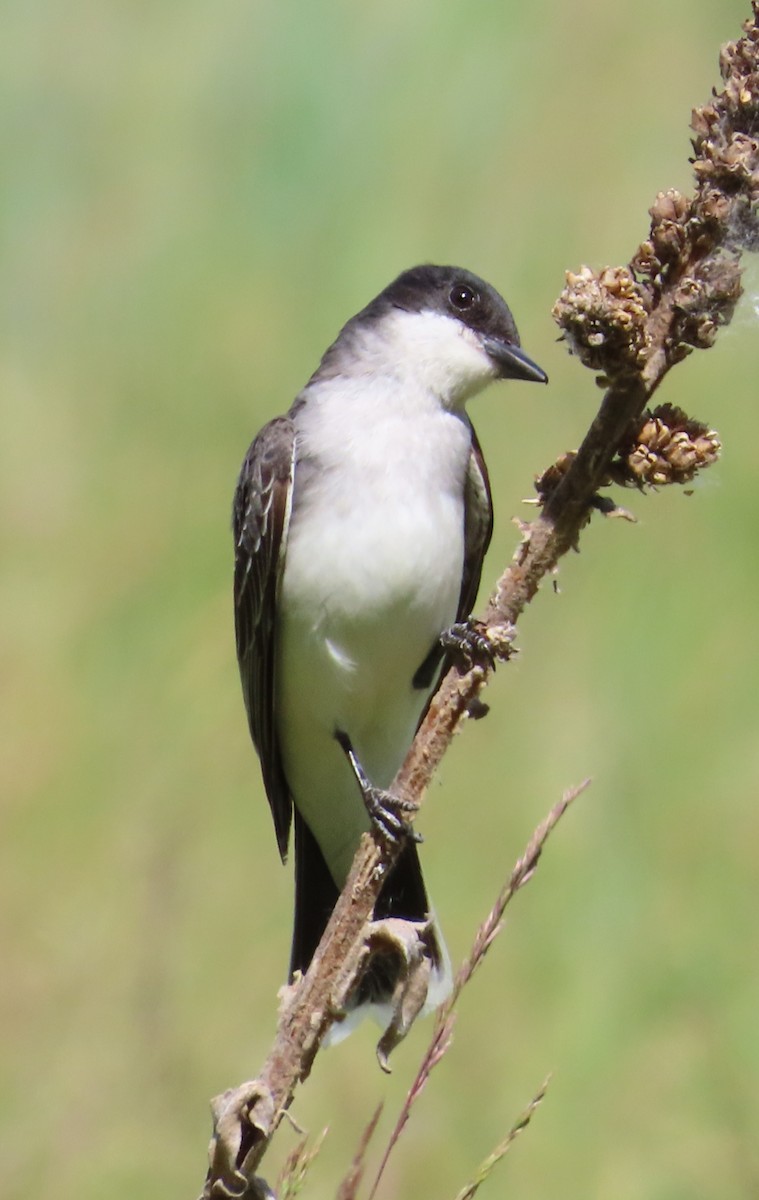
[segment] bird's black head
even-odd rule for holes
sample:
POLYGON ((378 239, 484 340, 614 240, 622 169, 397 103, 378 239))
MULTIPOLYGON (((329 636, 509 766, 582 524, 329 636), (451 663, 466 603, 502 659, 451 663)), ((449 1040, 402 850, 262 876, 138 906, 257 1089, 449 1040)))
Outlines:
POLYGON ((492 286, 468 270, 456 267, 424 264, 405 271, 383 290, 354 320, 360 321, 381 318, 392 308, 413 312, 431 312, 455 318, 478 335, 485 350, 494 363, 498 377, 547 382, 547 375, 521 350, 518 332, 508 305, 492 286))

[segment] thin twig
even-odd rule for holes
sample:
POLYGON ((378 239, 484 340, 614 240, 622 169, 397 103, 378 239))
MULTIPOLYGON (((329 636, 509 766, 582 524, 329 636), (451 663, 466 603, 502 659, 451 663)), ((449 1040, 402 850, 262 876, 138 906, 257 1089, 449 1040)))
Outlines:
POLYGON ((456 1005, 463 989, 467 985, 484 958, 501 929, 506 908, 516 894, 533 876, 548 837, 569 806, 589 785, 590 781, 586 780, 578 786, 567 791, 533 833, 523 854, 514 866, 507 882, 501 890, 493 907, 477 931, 471 950, 459 969, 450 995, 437 1011, 432 1037, 408 1092, 380 1163, 369 1198, 373 1200, 388 1161, 409 1119, 412 1109, 426 1085, 433 1070, 445 1055, 452 1041, 456 1005))
POLYGON ((503 1158, 510 1149, 516 1139, 528 1126, 535 1112, 545 1097, 550 1081, 550 1076, 543 1083, 536 1094, 514 1123, 507 1134, 488 1156, 479 1166, 474 1178, 457 1195, 456 1200, 472 1200, 481 1185, 488 1179, 494 1168, 503 1158))
POLYGON ((328 1131, 326 1127, 312 1144, 305 1135, 289 1153, 284 1163, 277 1182, 276 1193, 278 1200, 294 1200, 301 1191, 311 1166, 320 1151, 328 1131))
POLYGON ((363 1132, 355 1154, 348 1171, 341 1184, 336 1195, 336 1200, 355 1200, 360 1182, 365 1168, 365 1161, 367 1149, 375 1131, 383 1109, 383 1104, 379 1103, 363 1132))

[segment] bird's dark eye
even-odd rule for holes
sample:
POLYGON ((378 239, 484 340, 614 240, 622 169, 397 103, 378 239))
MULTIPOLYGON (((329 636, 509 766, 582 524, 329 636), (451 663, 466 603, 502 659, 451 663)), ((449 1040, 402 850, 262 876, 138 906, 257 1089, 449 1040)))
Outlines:
POLYGON ((455 284, 449 294, 449 299, 452 306, 459 311, 465 311, 471 308, 476 302, 478 298, 476 293, 470 286, 463 284, 455 284))

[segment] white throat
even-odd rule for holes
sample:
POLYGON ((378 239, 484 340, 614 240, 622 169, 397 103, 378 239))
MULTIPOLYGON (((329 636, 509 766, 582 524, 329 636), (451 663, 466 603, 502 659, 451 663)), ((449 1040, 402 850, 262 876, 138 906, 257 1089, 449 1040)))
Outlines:
POLYGON ((391 379, 400 387, 434 395, 442 407, 460 410, 468 399, 496 377, 496 369, 476 333, 456 318, 432 311, 412 312, 399 309, 386 314, 380 321, 353 332, 344 363, 345 374, 373 375, 378 378, 391 379))

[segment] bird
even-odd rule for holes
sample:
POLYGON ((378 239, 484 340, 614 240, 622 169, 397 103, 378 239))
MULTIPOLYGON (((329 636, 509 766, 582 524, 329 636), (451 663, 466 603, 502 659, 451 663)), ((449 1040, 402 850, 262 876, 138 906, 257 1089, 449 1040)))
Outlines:
MULTIPOLYGON (((404 271, 344 326, 285 415, 272 418, 254 438, 242 464, 233 502, 235 636, 244 702, 283 863, 293 834, 295 897, 289 980, 306 972, 347 877, 363 833, 373 827, 402 839, 400 853, 380 892, 373 919, 398 918, 424 926, 431 971, 424 1012, 437 1007, 451 990, 450 960, 429 902, 416 842, 389 790, 445 669, 474 628, 470 621, 494 521, 488 470, 465 404, 489 383, 501 379, 547 382, 546 373, 524 353, 510 308, 493 286, 464 268, 423 264, 404 271)), ((351 1003, 350 1028, 368 1014, 387 1027, 399 966, 379 955, 371 961, 351 1003)))

